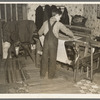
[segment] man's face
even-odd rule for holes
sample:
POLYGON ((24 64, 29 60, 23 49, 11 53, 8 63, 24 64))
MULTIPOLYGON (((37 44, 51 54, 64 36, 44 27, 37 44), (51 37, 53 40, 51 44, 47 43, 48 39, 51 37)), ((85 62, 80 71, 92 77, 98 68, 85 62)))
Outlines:
POLYGON ((61 15, 57 14, 56 17, 57 21, 60 21, 61 15))

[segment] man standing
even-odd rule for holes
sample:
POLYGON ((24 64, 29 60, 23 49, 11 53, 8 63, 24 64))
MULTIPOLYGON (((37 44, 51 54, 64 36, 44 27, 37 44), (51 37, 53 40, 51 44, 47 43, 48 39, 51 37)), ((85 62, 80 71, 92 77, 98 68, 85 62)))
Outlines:
POLYGON ((62 12, 58 9, 56 9, 52 11, 52 17, 48 20, 44 22, 42 26, 38 32, 38 33, 40 36, 44 34, 45 38, 44 40, 43 51, 41 64, 40 71, 40 77, 43 78, 46 76, 46 72, 48 72, 48 77, 49 79, 53 79, 55 76, 56 69, 56 65, 57 49, 58 45, 59 31, 60 30, 71 38, 75 37, 74 36, 72 32, 73 31, 71 31, 67 28, 60 22, 59 22, 62 15, 62 12))

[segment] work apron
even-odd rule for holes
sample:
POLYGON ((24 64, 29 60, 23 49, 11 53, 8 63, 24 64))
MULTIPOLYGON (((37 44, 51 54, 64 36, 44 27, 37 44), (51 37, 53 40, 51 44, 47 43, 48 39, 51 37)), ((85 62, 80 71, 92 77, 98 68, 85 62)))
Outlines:
POLYGON ((55 76, 56 66, 56 60, 57 54, 58 40, 55 36, 53 32, 53 28, 56 22, 55 21, 51 27, 50 22, 48 19, 48 26, 49 30, 45 36, 45 38, 43 48, 42 61, 41 60, 40 74, 41 77, 45 77, 47 71, 48 73, 48 78, 53 78, 55 76))

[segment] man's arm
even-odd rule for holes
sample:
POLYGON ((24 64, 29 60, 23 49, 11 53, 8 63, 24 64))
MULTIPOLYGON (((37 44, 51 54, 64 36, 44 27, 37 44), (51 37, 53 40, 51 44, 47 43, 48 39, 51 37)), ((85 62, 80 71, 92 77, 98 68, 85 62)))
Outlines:
POLYGON ((67 35, 72 38, 74 38, 74 36, 73 32, 64 25, 61 23, 59 23, 59 27, 61 31, 67 35))

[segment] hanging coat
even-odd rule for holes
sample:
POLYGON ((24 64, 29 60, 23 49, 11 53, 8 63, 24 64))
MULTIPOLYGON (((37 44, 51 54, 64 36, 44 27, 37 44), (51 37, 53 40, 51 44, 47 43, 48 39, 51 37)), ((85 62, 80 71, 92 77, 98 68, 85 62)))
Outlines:
POLYGON ((51 6, 51 11, 53 11, 57 9, 58 8, 54 5, 51 6))
POLYGON ((35 19, 37 21, 35 23, 37 27, 37 29, 38 31, 41 27, 43 23, 43 13, 44 15, 43 9, 40 5, 36 10, 36 14, 35 17, 36 15, 35 19))
POLYGON ((69 25, 69 18, 67 8, 65 6, 64 11, 61 18, 60 23, 61 21, 64 25, 65 24, 69 25))
POLYGON ((45 5, 44 13, 43 22, 44 22, 50 18, 52 14, 51 13, 51 7, 49 5, 45 5))

